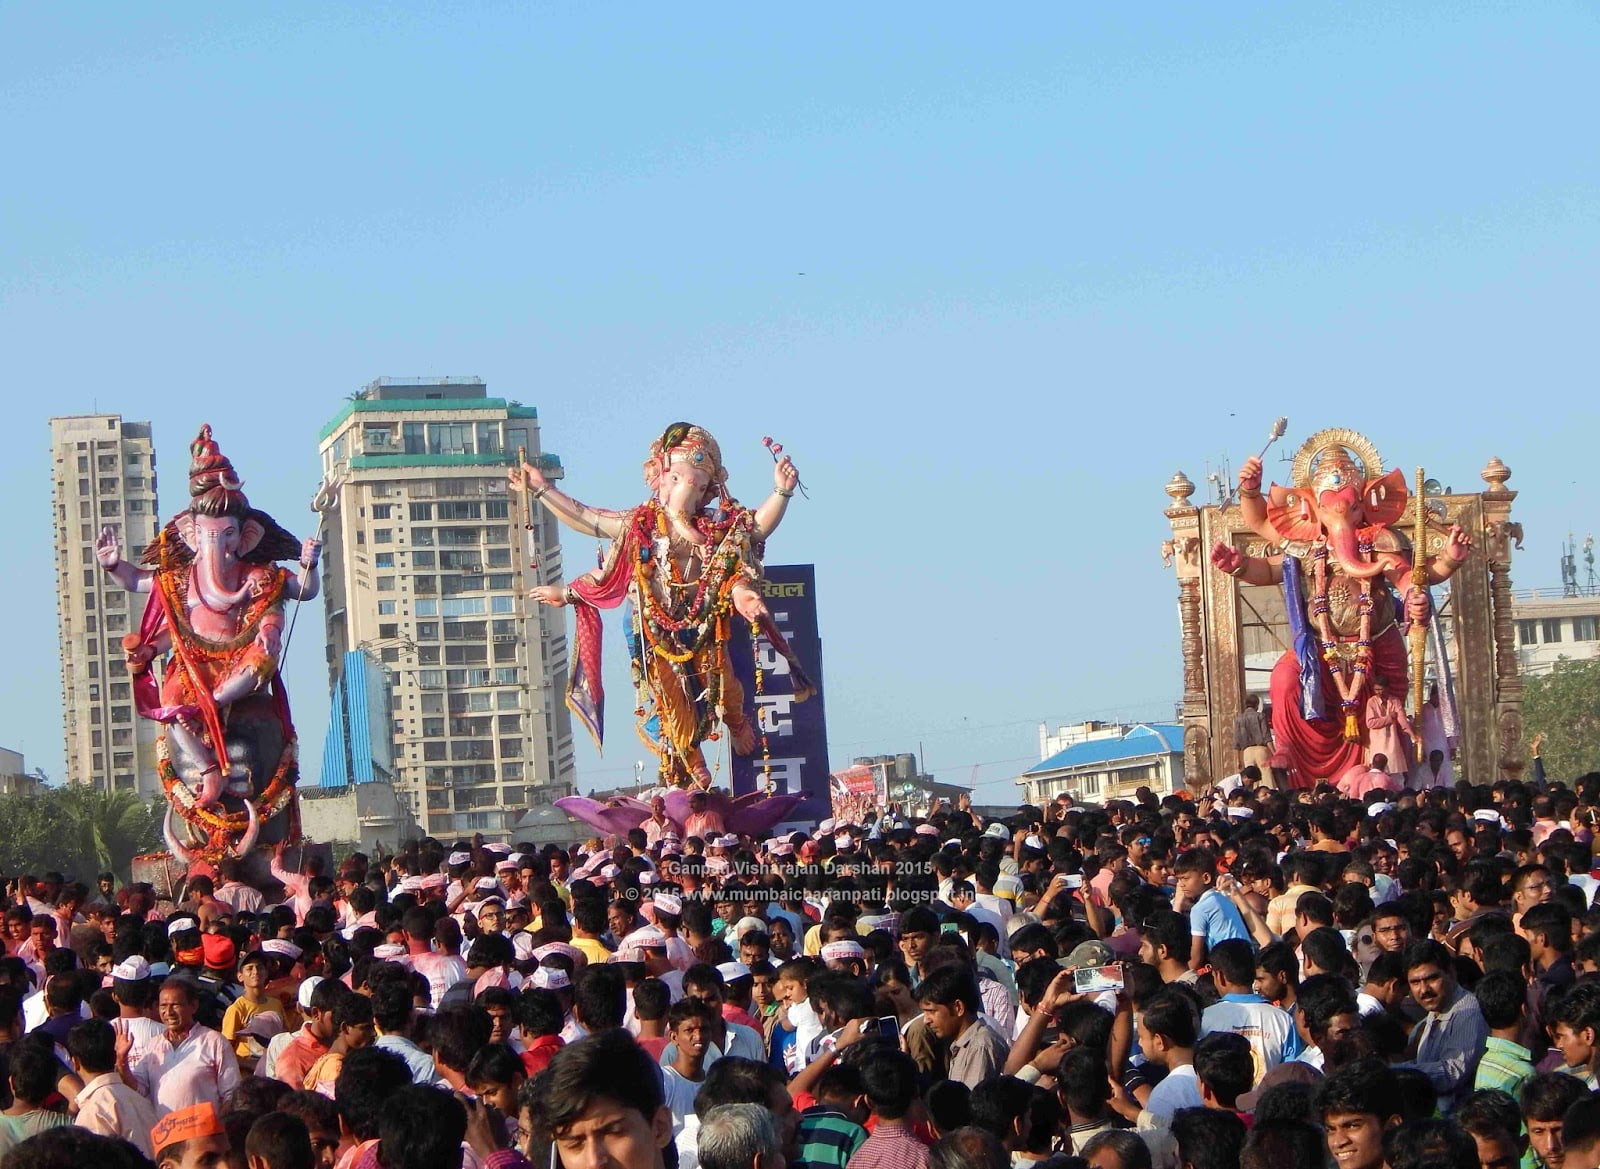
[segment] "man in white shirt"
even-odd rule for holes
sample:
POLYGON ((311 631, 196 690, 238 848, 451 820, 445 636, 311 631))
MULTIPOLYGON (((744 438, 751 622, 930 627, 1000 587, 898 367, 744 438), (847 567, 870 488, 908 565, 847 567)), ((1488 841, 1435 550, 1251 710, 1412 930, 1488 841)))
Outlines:
POLYGON ((1273 1005, 1253 990, 1256 966, 1254 951, 1248 942, 1233 939, 1219 943, 1208 952, 1208 959, 1220 1001, 1205 1010, 1201 1022, 1201 1035, 1224 1031, 1241 1035, 1249 1042, 1256 1065, 1252 1087, 1258 1086, 1266 1074, 1283 1062, 1298 1055, 1304 1046, 1289 1013, 1273 1005))
POLYGON ((193 985, 180 978, 168 978, 158 995, 158 1014, 166 1029, 159 1035, 129 1051, 119 1048, 118 1070, 125 1082, 135 1087, 163 1114, 206 1102, 220 1108, 240 1083, 240 1069, 232 1048, 219 1032, 194 1022, 199 1003, 193 985))

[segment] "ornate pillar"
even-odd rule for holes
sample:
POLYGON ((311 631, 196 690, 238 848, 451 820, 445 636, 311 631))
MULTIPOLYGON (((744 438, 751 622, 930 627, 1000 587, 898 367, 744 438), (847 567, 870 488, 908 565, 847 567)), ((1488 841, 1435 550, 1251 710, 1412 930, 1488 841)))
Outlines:
POLYGON ((1499 772, 1515 779, 1525 767, 1522 715, 1523 687, 1516 650, 1511 575, 1512 549, 1522 547, 1522 525, 1510 519, 1511 506, 1518 493, 1505 485, 1512 472, 1498 457, 1492 457, 1480 475, 1489 486, 1482 496, 1485 545, 1483 549, 1489 571, 1494 650, 1496 742, 1499 772))
POLYGON ((1196 487, 1180 470, 1164 488, 1172 502, 1165 512, 1171 527, 1172 537, 1162 543, 1163 562, 1169 567, 1176 565, 1184 689, 1182 715, 1184 730, 1184 784, 1191 788, 1211 784, 1211 730, 1206 678, 1207 667, 1202 609, 1202 572, 1200 511, 1189 501, 1196 487))

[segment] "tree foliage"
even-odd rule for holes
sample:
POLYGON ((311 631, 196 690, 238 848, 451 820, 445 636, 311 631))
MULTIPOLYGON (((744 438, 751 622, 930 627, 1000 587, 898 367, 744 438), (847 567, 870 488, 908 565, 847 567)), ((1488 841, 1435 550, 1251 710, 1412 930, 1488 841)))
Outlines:
POLYGON ((105 792, 89 787, 45 788, 37 794, 0 795, 0 872, 8 876, 56 870, 91 884, 97 872, 113 871, 126 880, 133 856, 161 848, 160 821, 157 805, 147 805, 128 791, 105 792))
POLYGON ((1577 661, 1562 658, 1549 674, 1528 679, 1524 702, 1524 725, 1529 735, 1544 735, 1541 755, 1548 778, 1569 782, 1581 775, 1600 770, 1600 659, 1577 661))

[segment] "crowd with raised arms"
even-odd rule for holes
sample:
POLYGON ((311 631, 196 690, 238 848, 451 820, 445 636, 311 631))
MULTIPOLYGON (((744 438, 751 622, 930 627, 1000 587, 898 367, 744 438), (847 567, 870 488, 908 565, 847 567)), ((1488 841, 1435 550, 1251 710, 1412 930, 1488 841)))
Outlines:
POLYGON ((671 825, 562 846, 420 839, 391 854, 347 855, 328 871, 280 848, 260 889, 232 862, 192 871, 171 899, 101 874, 94 890, 54 872, 9 883, 0 974, 0 1169, 154 1164, 179 1169, 518 1169, 525 1165, 635 1169, 1068 1169, 1249 1169, 1330 1163, 1344 1169, 1596 1169, 1600 1164, 1600 926, 1593 840, 1600 776, 1348 796, 1332 786, 1280 792, 1249 766, 1230 789, 1078 806, 1066 798, 992 819, 962 800, 913 817, 896 808, 758 840, 734 834, 706 814, 682 838, 671 825))

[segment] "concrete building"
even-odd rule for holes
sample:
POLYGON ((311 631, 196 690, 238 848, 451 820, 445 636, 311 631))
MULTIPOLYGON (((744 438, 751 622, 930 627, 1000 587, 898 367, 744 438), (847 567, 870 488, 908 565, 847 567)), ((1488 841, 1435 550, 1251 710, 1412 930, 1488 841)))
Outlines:
POLYGON ((1524 675, 1547 674, 1560 658, 1584 660, 1600 656, 1600 588, 1570 585, 1564 589, 1537 589, 1520 591, 1514 594, 1513 610, 1520 667, 1524 675))
POLYGON ((1183 784, 1183 734, 1181 725, 1170 723, 1113 724, 1088 722, 1050 732, 1041 725, 1041 750, 1051 753, 1019 778, 1027 804, 1043 805, 1064 792, 1081 802, 1101 803, 1120 798, 1131 798, 1140 786, 1147 786, 1159 797, 1170 793, 1183 784))
POLYGON ((0 795, 34 795, 43 787, 38 778, 27 773, 23 754, 12 750, 0 748, 0 795))
POLYGON ((112 528, 119 536, 125 557, 133 560, 159 531, 155 454, 149 422, 125 422, 118 414, 51 418, 52 464, 58 619, 67 782, 152 796, 159 792, 155 748, 159 727, 136 714, 121 647, 121 636, 136 629, 142 615, 142 598, 128 595, 98 567, 94 548, 102 526, 112 528))
POLYGON ((325 603, 330 683, 337 687, 350 651, 368 651, 389 669, 394 780, 401 799, 426 832, 445 838, 481 833, 503 841, 527 808, 573 793, 575 773, 571 721, 563 700, 569 670, 565 612, 525 601, 529 588, 563 581, 557 523, 536 506, 528 529, 505 479, 520 447, 556 478, 560 460, 541 452, 536 409, 489 395, 478 378, 377 379, 351 398, 320 433, 323 469, 343 477, 338 510, 328 518, 325 603))
POLYGON ((301 787, 299 797, 302 830, 307 839, 332 845, 335 856, 342 856, 354 851, 374 852, 395 851, 402 842, 422 836, 422 830, 394 787, 388 783, 374 782, 333 789, 318 787, 301 787))

